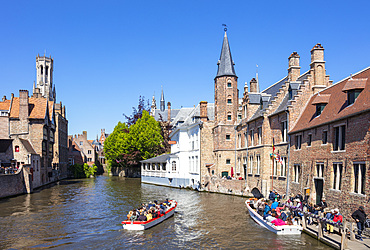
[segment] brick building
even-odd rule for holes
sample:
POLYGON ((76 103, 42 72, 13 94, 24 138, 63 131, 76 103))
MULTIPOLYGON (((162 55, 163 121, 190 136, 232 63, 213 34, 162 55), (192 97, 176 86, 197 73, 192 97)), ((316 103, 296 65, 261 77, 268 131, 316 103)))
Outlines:
POLYGON ((87 131, 83 131, 83 133, 81 134, 76 135, 72 136, 69 136, 69 138, 73 143, 70 142, 69 145, 75 145, 73 150, 69 149, 69 161, 70 165, 76 164, 76 163, 80 164, 76 161, 75 150, 80 151, 83 156, 81 158, 83 159, 83 163, 87 163, 90 167, 91 166, 96 163, 94 162, 96 161, 95 156, 95 149, 91 142, 87 139, 87 131))
POLYGON ((291 138, 291 192, 306 191, 310 196, 310 200, 317 204, 325 196, 329 207, 338 207, 343 214, 348 216, 362 204, 368 212, 370 208, 368 201, 370 182, 369 176, 370 156, 370 79, 370 68, 367 68, 311 96, 303 112, 299 117, 289 133, 291 138))

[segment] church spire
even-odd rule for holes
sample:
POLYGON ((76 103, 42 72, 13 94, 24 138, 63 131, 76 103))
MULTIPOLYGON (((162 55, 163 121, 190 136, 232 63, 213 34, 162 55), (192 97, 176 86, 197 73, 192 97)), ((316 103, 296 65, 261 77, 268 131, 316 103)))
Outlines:
POLYGON ((164 97, 163 88, 162 86, 161 96, 160 105, 160 109, 162 112, 165 111, 165 102, 164 97))
POLYGON ((225 76, 236 76, 234 68, 234 63, 232 59, 231 53, 227 36, 226 29, 225 27, 225 32, 223 42, 221 54, 217 64, 218 64, 218 71, 216 77, 225 76))

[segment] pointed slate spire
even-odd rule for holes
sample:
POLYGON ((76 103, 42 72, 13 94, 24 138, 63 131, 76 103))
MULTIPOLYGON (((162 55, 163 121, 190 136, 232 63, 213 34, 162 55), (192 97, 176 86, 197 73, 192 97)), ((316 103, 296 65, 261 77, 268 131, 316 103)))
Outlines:
POLYGON ((224 37, 221 54, 217 64, 218 64, 218 71, 216 77, 225 76, 236 76, 234 68, 234 62, 233 62, 231 54, 229 45, 226 30, 224 36, 224 37))
POLYGON ((161 96, 160 105, 160 109, 162 112, 165 111, 165 103, 163 89, 162 87, 161 96))

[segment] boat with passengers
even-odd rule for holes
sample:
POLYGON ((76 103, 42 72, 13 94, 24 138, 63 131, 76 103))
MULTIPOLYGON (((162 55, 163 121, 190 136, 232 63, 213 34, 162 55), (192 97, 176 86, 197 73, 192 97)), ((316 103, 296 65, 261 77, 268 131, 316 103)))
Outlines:
POLYGON ((253 220, 261 226, 279 235, 290 235, 301 234, 302 228, 301 226, 297 225, 285 225, 277 226, 263 219, 263 217, 257 213, 256 209, 254 207, 254 203, 255 199, 250 199, 245 201, 245 203, 248 209, 248 211, 253 220))
POLYGON ((176 207, 177 207, 178 203, 174 200, 167 200, 167 203, 171 206, 168 206, 164 212, 157 217, 152 219, 148 221, 136 221, 128 220, 122 221, 123 229, 130 230, 144 230, 152 227, 162 222, 170 217, 174 215, 176 207))

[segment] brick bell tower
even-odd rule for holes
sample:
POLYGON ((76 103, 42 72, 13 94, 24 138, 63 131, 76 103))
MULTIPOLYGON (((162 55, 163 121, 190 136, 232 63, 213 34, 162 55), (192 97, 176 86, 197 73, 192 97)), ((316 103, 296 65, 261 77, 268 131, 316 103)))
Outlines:
POLYGON ((215 161, 217 165, 217 172, 226 171, 230 172, 232 166, 235 166, 235 131, 234 127, 237 121, 238 99, 237 77, 235 72, 227 35, 227 29, 225 28, 224 36, 220 58, 218 61, 218 69, 217 74, 214 80, 215 84, 215 126, 213 130, 214 140, 214 145, 215 161))

